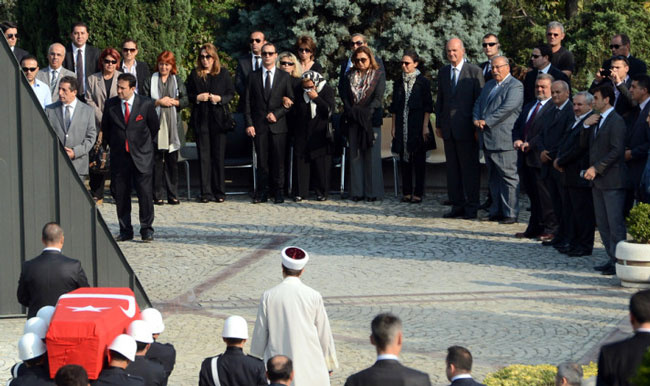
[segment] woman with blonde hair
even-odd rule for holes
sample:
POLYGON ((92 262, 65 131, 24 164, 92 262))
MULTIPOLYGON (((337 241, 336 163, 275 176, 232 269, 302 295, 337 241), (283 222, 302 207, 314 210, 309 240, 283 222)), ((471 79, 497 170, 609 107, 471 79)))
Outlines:
POLYGON ((233 97, 235 92, 233 83, 229 72, 221 67, 216 47, 210 43, 205 43, 199 49, 196 66, 189 75, 186 83, 189 100, 192 107, 190 125, 194 130, 197 146, 200 168, 201 194, 199 201, 205 203, 210 201, 225 202, 225 187, 224 164, 226 141, 226 132, 230 130, 227 123, 227 114, 228 104, 233 97))

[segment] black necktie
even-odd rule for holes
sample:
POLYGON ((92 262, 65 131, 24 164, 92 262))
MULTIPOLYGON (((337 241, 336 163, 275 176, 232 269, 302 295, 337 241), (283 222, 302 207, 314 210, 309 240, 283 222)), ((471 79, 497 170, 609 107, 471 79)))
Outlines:
POLYGON ((254 71, 258 70, 260 66, 260 56, 255 55, 254 57, 255 61, 255 64, 254 71))
POLYGON ((272 71, 268 70, 266 72, 266 78, 264 88, 265 97, 268 99, 269 95, 270 97, 271 89, 271 72, 272 71))
POLYGON ((78 86, 80 95, 83 95, 85 92, 84 85, 85 87, 84 80, 84 69, 83 56, 83 52, 80 48, 77 52, 76 74, 77 78, 78 86))

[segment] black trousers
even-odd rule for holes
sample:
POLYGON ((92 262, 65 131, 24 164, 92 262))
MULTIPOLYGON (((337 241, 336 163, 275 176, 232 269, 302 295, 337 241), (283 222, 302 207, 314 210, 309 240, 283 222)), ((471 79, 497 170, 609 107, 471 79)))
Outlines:
POLYGON ((310 184, 313 185, 316 195, 327 197, 329 192, 332 159, 331 155, 326 154, 310 160, 308 155, 301 155, 296 153, 294 159, 294 164, 296 172, 295 177, 296 195, 304 198, 308 197, 309 193, 310 184))
POLYGON ((448 195, 452 205, 452 212, 464 212, 468 215, 475 215, 479 207, 480 174, 479 149, 477 141, 460 141, 452 139, 444 140, 446 162, 447 182, 448 195))
POLYGON ((420 197, 422 197, 424 193, 424 183, 426 167, 426 152, 423 150, 419 150, 410 154, 409 162, 404 161, 403 155, 400 155, 400 161, 402 176, 402 191, 404 196, 413 195, 420 197), (415 184, 413 184, 413 180, 415 180, 415 184))
POLYGON ((199 166, 201 190, 201 198, 210 200, 214 200, 218 198, 225 198, 225 172, 224 163, 226 143, 226 134, 215 130, 204 129, 195 131, 199 162, 199 166))
POLYGON ((544 184, 551 200, 551 206, 558 225, 554 237, 559 238, 557 242, 561 244, 566 244, 572 239, 571 228, 568 223, 569 222, 568 215, 564 208, 570 206, 569 202, 568 193, 564 187, 561 173, 552 167, 550 167, 547 174, 544 179, 544 184))
POLYGON ((131 194, 132 188, 135 188, 139 206, 140 235, 144 236, 153 233, 154 212, 152 186, 153 186, 153 172, 145 173, 140 173, 134 164, 130 156, 126 155, 119 163, 111 162, 111 174, 112 186, 115 197, 118 219, 121 235, 133 235, 133 228, 131 224, 131 194))
POLYGON ((154 186, 153 193, 154 200, 164 200, 166 190, 167 195, 167 199, 177 199, 178 197, 177 191, 178 181, 178 151, 170 152, 166 151, 156 150, 154 154, 154 186))
POLYGON ((283 195, 285 176, 285 166, 286 144, 287 134, 283 133, 275 134, 267 131, 263 133, 256 133, 254 140, 255 149, 257 157, 257 166, 258 192, 256 192, 256 197, 266 197, 270 191, 276 195, 283 195))
POLYGON ((529 198, 531 208, 531 212, 527 228, 525 234, 532 237, 542 234, 544 230, 542 223, 541 209, 534 168, 527 166, 523 159, 519 171, 522 186, 529 198))
POLYGON ((574 230, 574 236, 570 244, 574 247, 587 251, 592 251, 594 243, 596 221, 595 220, 594 208, 592 190, 590 187, 567 187, 571 210, 571 223, 574 230))

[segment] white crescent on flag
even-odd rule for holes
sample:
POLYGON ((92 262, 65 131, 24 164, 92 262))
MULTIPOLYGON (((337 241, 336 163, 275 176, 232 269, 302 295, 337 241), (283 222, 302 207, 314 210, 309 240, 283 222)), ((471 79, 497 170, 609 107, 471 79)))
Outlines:
MULTIPOLYGON (((109 294, 64 294, 59 297, 59 300, 64 299, 92 298, 110 299, 125 300, 128 302, 128 308, 126 309, 120 306, 120 308, 123 312, 128 318, 134 318, 136 310, 136 305, 135 298, 129 295, 109 294)), ((91 311, 90 309, 85 311, 91 311)))

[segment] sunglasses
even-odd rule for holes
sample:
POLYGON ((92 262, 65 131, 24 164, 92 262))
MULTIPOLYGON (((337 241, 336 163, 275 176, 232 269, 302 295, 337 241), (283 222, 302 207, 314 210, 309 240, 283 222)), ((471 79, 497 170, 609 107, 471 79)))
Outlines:
POLYGON ((262 40, 260 39, 250 39, 250 42, 251 44, 256 43, 261 43, 262 40))
POLYGON ((369 60, 366 58, 355 58, 353 61, 356 63, 365 63, 369 60))
POLYGON ((536 59, 540 57, 541 55, 532 54, 531 57, 531 58, 536 59))
POLYGON ((623 45, 616 44, 610 44, 610 49, 618 49, 623 45))
POLYGON ((104 64, 117 64, 118 61, 116 60, 111 60, 105 59, 104 62, 104 64))
POLYGON ((22 67, 22 70, 25 72, 33 72, 37 70, 39 68, 37 67, 22 67))
POLYGON ((267 52, 269 51, 265 52, 264 51, 260 54, 263 56, 272 56, 276 54, 276 52, 267 52))
POLYGON ((401 61, 401 65, 407 66, 413 64, 414 62, 401 61))
POLYGON ((125 52, 134 52, 138 49, 136 48, 123 48, 122 51, 125 52))
POLYGON ((296 65, 292 62, 287 62, 283 61, 279 63, 283 66, 292 66, 296 65))
POLYGON ((549 32, 548 31, 547 36, 552 37, 557 37, 561 34, 557 33, 553 33, 549 32))
POLYGON ((484 42, 486 43, 482 43, 483 48, 485 48, 489 46, 490 47, 492 47, 496 45, 497 44, 499 43, 495 42, 484 42))
POLYGON ((200 59, 208 59, 213 57, 210 55, 206 55, 202 54, 198 57, 200 57, 200 59))
POLYGON ((312 51, 310 49, 306 48, 299 48, 298 51, 302 53, 311 53, 312 51))
POLYGON ((6 37, 8 39, 18 38, 18 34, 17 33, 15 34, 7 34, 6 37))
POLYGON ((352 44, 350 45, 355 46, 362 46, 364 44, 363 41, 354 41, 350 43, 352 44))

